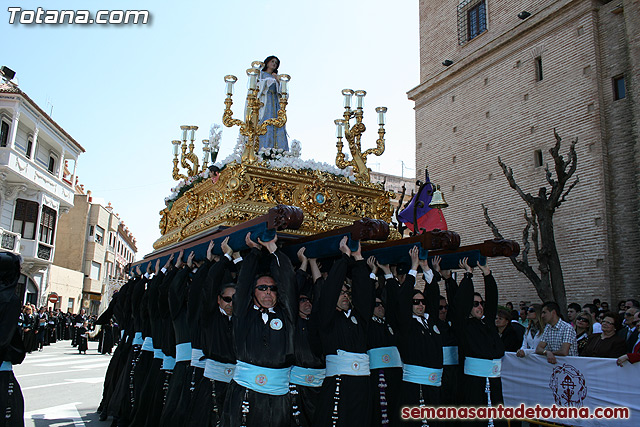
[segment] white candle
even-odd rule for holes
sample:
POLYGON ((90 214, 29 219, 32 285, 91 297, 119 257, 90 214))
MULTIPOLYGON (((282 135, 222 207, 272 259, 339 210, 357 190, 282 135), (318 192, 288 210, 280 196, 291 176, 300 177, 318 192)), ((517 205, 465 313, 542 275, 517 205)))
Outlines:
POLYGON ((344 135, 344 121, 340 119, 338 119, 334 121, 334 122, 336 126, 336 137, 338 138, 342 138, 344 135))
POLYGON ((351 100, 354 93, 354 91, 350 89, 345 89, 341 92, 344 96, 344 108, 349 109, 351 108, 351 100))
POLYGON ((247 74, 249 77, 249 89, 255 90, 257 87, 257 81, 259 73, 259 70, 257 70, 253 68, 247 70, 247 74))
POLYGON ((181 127, 182 131, 182 140, 185 141, 187 140, 187 135, 188 127, 184 126, 185 127, 181 127))
POLYGON ((281 76, 280 74, 280 88, 281 94, 286 95, 288 94, 288 84, 290 80, 290 76, 286 74, 282 74, 281 76))
POLYGON ((376 111, 378 114, 378 124, 380 125, 384 125, 385 123, 385 116, 387 109, 386 107, 378 107, 377 106, 376 111))
POLYGON ((180 141, 176 140, 174 140, 173 142, 172 140, 173 148, 173 152, 174 156, 177 156, 179 152, 179 147, 180 141))
POLYGON ((357 90, 356 92, 355 90, 356 101, 356 105, 357 109, 363 109, 363 101, 365 94, 366 96, 366 91, 362 90, 357 90))
POLYGON ((237 80, 236 76, 230 75, 226 75, 224 79, 226 83, 226 94, 229 95, 233 95, 233 89, 234 85, 237 80))

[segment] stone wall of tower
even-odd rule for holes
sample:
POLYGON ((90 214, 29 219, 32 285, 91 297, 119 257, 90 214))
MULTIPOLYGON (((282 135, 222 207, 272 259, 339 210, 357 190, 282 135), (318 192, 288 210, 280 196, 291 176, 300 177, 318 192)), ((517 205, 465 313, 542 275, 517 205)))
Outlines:
MULTIPOLYGON (((566 155, 571 140, 578 139, 576 147, 580 182, 555 214, 555 233, 562 262, 569 301, 588 302, 597 297, 608 301, 640 293, 634 281, 640 267, 638 260, 640 237, 638 224, 637 121, 634 117, 633 74, 627 78, 627 98, 613 101, 612 77, 629 74, 637 52, 629 49, 630 27, 637 24, 638 15, 631 17, 614 2, 553 0, 531 2, 486 0, 487 31, 461 45, 458 41, 458 0, 420 2, 421 84, 409 92, 416 109, 416 171, 428 166, 432 180, 441 185, 450 206, 445 212, 449 228, 461 233, 463 244, 475 243, 493 237, 483 218, 481 203, 485 204, 504 236, 522 242, 524 203, 509 186, 497 162, 498 156, 513 169, 515 178, 525 192, 536 194, 540 186, 547 186, 544 164, 554 168, 549 150, 554 144, 553 128, 565 139, 560 153, 566 155), (543 79, 539 80, 536 71, 537 58, 541 59, 543 79), (516 15, 525 9, 533 15, 521 21, 516 15), (542 165, 537 164, 536 150, 542 151, 542 165), (449 58, 455 63, 447 68, 440 63, 449 58)), ((501 292, 501 301, 538 300, 535 290, 526 277, 515 270, 508 260, 492 261, 501 292)), ((536 261, 532 246, 530 260, 536 261)))

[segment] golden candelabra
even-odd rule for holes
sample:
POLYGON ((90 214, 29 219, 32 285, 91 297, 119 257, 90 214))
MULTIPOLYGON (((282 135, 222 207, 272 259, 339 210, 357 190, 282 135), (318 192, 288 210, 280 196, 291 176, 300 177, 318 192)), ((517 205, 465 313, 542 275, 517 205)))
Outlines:
POLYGON ((377 107, 379 129, 378 130, 378 138, 376 142, 376 148, 372 148, 362 152, 361 145, 361 139, 362 135, 366 130, 363 120, 363 100, 367 93, 363 90, 357 90, 345 89, 341 92, 344 96, 344 105, 345 111, 343 115, 343 119, 338 119, 333 122, 336 124, 337 148, 336 164, 341 170, 352 165, 357 182, 369 182, 370 178, 369 169, 366 164, 368 155, 372 154, 379 156, 383 154, 385 149, 384 128, 385 121, 386 107, 377 107), (343 149, 342 137, 347 139, 352 158, 347 162, 343 149), (352 98, 355 93, 356 99, 356 111, 351 110, 352 98), (350 120, 355 117, 355 123, 350 127, 350 120))
POLYGON ((185 125, 180 126, 182 140, 172 140, 174 157, 173 162, 173 171, 172 175, 173 179, 177 181, 195 176, 206 169, 209 159, 209 155, 211 150, 209 146, 209 140, 203 140, 203 164, 202 169, 200 169, 198 156, 194 153, 195 145, 195 132, 199 126, 185 125), (186 175, 180 172, 179 165, 186 170, 186 175), (187 141, 191 142, 187 145, 187 141), (180 153, 180 160, 178 157, 180 153))
POLYGON ((233 87, 238 78, 232 75, 225 76, 226 90, 225 109, 223 115, 223 124, 228 127, 232 127, 236 125, 240 127, 240 134, 246 137, 246 140, 241 159, 242 164, 253 164, 257 162, 257 155, 259 148, 259 136, 266 134, 268 126, 283 127, 287 122, 286 109, 288 101, 288 83, 291 79, 289 75, 284 74, 277 76, 280 83, 280 91, 279 108, 276 118, 271 118, 259 123, 259 112, 263 104, 258 97, 258 90, 257 85, 260 72, 264 65, 261 61, 254 61, 251 68, 246 71, 249 81, 249 88, 247 94, 246 103, 247 107, 244 121, 233 118, 233 113, 231 109, 232 103, 233 87))

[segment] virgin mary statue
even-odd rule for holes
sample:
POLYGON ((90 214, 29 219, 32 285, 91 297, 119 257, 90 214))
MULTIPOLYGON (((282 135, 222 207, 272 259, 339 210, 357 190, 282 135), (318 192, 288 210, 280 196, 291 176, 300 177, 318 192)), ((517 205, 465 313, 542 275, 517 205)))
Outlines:
MULTIPOLYGON (((280 85, 278 71, 280 63, 279 59, 275 56, 270 56, 265 59, 258 82, 258 97, 263 104, 259 112, 259 123, 263 123, 266 119, 276 118, 279 109, 280 85)), ((266 134, 259 136, 259 148, 274 148, 278 149, 289 150, 287 135, 285 126, 278 128, 274 126, 268 126, 266 134)))

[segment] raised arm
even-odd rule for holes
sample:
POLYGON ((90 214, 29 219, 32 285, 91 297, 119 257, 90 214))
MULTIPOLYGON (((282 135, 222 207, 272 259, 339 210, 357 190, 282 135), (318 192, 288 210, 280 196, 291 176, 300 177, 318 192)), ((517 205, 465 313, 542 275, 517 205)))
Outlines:
POLYGON ((375 298, 375 286, 369 276, 369 269, 366 262, 361 255, 361 247, 358 243, 358 249, 352 254, 356 262, 353 266, 352 271, 352 281, 353 285, 352 294, 352 303, 356 310, 368 320, 372 317, 373 313, 375 298))
POLYGON ((431 319, 436 320, 439 314, 439 300, 440 294, 438 284, 435 276, 430 268, 426 259, 419 262, 419 263, 423 271, 425 283, 424 293, 426 306, 425 308, 431 319))
POLYGON ((244 257, 243 264, 240 270, 238 277, 236 292, 234 296, 234 301, 233 310, 234 316, 243 318, 252 304, 253 296, 253 287, 258 259, 260 255, 260 247, 250 239, 250 233, 247 233, 245 240, 246 244, 251 248, 250 252, 244 257))
POLYGON ((460 283, 459 287, 454 298, 455 314, 454 312, 453 322, 460 326, 469 315, 473 306, 474 296, 473 298, 474 291, 474 287, 472 279, 473 276, 472 269, 467 262, 467 258, 464 258, 460 263, 460 267, 465 271, 464 276, 460 283))
POLYGON ((350 251, 346 245, 346 237, 341 241, 340 249, 343 253, 342 257, 335 261, 323 286, 319 299, 320 307, 319 313, 321 330, 325 330, 329 325, 334 314, 340 293, 345 280, 349 261, 350 251))
POLYGON ((479 265, 479 269, 480 268, 484 277, 485 289, 485 308, 484 306, 485 317, 488 319, 495 319, 497 314, 498 304, 498 291, 497 284, 494 277, 491 272, 487 264, 484 265, 479 265))

